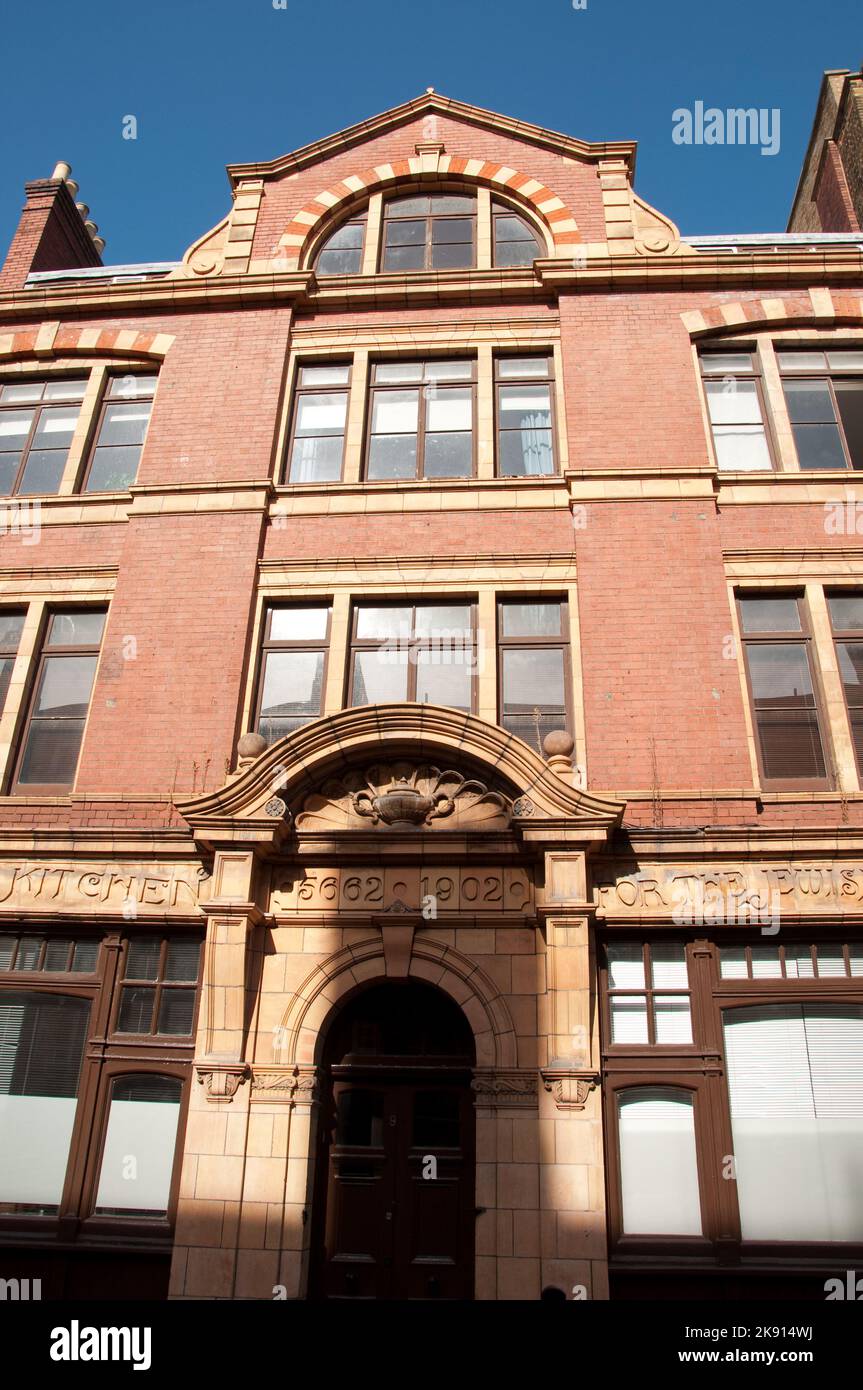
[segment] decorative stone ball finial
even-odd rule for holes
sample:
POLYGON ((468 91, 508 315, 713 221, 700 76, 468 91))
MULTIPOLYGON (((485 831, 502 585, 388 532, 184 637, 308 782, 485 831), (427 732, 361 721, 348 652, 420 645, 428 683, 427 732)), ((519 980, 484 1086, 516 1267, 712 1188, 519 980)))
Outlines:
POLYGON ((239 770, 248 766, 256 760, 267 748, 267 740, 261 735, 254 732, 247 732, 239 738, 237 745, 237 765, 239 770))
POLYGON ((572 754, 574 747, 574 740, 566 730, 554 730, 547 734, 543 740, 542 746, 550 769, 557 775, 569 781, 573 769, 572 754))

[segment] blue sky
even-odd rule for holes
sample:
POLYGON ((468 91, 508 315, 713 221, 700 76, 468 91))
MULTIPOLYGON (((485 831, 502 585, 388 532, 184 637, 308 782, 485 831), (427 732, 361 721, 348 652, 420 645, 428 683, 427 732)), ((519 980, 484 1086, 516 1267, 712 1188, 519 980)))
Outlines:
POLYGON ((107 243, 106 262, 178 259, 188 244, 221 217, 230 205, 224 164, 276 156, 410 98, 431 85, 444 94, 589 140, 637 139, 639 146, 636 188, 690 234, 784 230, 811 124, 822 70, 859 67, 863 54, 860 0, 719 0, 707 7, 683 0, 590 0, 578 11, 571 0, 444 0, 417 5, 405 0, 288 0, 284 10, 269 0, 44 0, 7 2, 2 28, 6 58, 0 97, 0 240, 4 254, 19 216, 25 180, 49 176, 57 160, 67 159, 107 243), (708 106, 780 108, 781 148, 773 157, 754 147, 676 145, 672 140, 672 112, 701 100, 708 106), (122 139, 123 117, 137 117, 137 140, 122 139))

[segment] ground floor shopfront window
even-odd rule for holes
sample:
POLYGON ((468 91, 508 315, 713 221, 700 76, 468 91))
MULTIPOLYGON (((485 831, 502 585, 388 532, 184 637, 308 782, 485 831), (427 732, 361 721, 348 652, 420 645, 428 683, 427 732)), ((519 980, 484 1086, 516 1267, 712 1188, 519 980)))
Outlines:
POLYGON ((819 926, 818 937, 802 928, 776 941, 727 933, 708 940, 694 935, 654 942, 609 934, 602 948, 603 1055, 611 1257, 621 1267, 752 1266, 778 1260, 786 1269, 856 1258, 863 1252, 863 950, 847 934, 819 926))
POLYGON ((0 1244, 8 1248, 20 1239, 81 1241, 131 1237, 170 1241, 179 1165, 177 1159, 193 1052, 193 1032, 200 971, 201 933, 145 929, 100 932, 51 928, 0 931, 0 1244))

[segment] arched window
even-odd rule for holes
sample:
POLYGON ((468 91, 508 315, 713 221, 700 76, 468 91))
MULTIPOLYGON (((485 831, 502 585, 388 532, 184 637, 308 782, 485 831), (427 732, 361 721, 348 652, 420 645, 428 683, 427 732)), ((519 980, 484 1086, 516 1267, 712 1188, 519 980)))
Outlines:
POLYGON ((670 1086, 640 1086, 618 1093, 618 1126, 620 1157, 620 1176, 624 1234, 652 1234, 696 1236, 703 1233, 696 1149, 694 1101, 692 1094, 682 1088, 670 1086))
POLYGON ((464 193, 434 193, 390 198, 384 205, 384 233, 380 268, 384 271, 434 270, 474 267, 476 260, 476 200, 473 195, 464 193))
POLYGON ((320 275, 353 274, 361 273, 362 266, 367 210, 363 208, 338 227, 321 245, 315 263, 315 268, 320 275))
POLYGON ((531 265, 536 258, 545 254, 545 249, 538 235, 527 220, 505 205, 497 202, 492 202, 494 266, 498 268, 511 268, 531 265))

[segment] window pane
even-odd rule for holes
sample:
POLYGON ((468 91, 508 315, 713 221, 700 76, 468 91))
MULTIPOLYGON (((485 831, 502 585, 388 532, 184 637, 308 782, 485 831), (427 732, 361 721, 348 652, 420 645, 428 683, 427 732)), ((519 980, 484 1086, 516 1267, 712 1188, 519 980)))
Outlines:
POLYGON ((863 1237, 863 1008, 854 1005, 798 1004, 727 1010, 723 1021, 739 1206, 743 1238, 751 1240, 854 1241, 863 1237))
POLYGON ((22 936, 19 941, 15 967, 16 971, 32 971, 37 969, 43 939, 38 936, 22 936))
POLYGON ((506 602, 500 605, 502 637, 537 637, 561 635, 561 605, 557 603, 534 602, 520 603, 506 602))
POLYGON ((356 630, 357 638, 361 640, 384 640, 395 636, 409 639, 412 634, 412 616, 413 610, 409 607, 374 607, 363 605, 357 609, 357 619, 356 630))
POLYGON ((53 495, 58 492, 66 459, 66 449, 37 450, 32 448, 27 457, 27 462, 18 489, 19 493, 29 495, 53 495))
POLYGON ((325 242, 326 250, 332 250, 355 249, 361 247, 363 243, 365 224, 361 222, 347 224, 335 231, 325 242))
POLYGON ((713 434, 718 468, 722 471, 758 471, 772 468, 772 463, 764 429, 760 426, 737 426, 714 427, 713 434))
POLYGON ((427 434, 425 438, 423 474, 426 478, 467 477, 472 474, 472 435, 468 433, 441 433, 439 434, 427 434))
POLYGON ((502 654, 504 716, 531 715, 535 706, 546 711, 565 713, 565 695, 563 650, 536 648, 532 649, 504 649, 502 654))
POLYGON ((522 386, 503 386, 499 388, 499 405, 500 425, 502 429, 517 429, 522 431, 549 428, 551 423, 550 388, 546 385, 526 385, 522 386))
POLYGON ((433 246, 445 243, 472 243, 473 231, 473 221, 468 218, 446 218, 432 221, 432 240, 433 246))
POLYGON ((647 1001, 644 995, 621 995, 612 997, 610 1001, 612 1044, 640 1044, 648 1042, 647 1001))
POLYGON ((297 714, 310 714, 319 712, 322 684, 324 653, 319 651, 306 652, 298 651, 270 651, 267 656, 262 702, 262 716, 297 714))
POLYGON ((652 945, 650 952, 652 983, 654 988, 677 989, 688 989, 688 978, 685 947, 681 945, 652 945))
POLYGON ((372 436, 370 441, 367 477, 371 480, 390 480, 416 477, 417 463, 417 437, 415 433, 372 436))
POLYGON ((294 483, 321 483, 338 481, 341 475, 343 452, 343 435, 306 438, 297 436, 293 442, 291 456, 289 482, 294 483))
POLYGON ((495 218, 495 234, 498 241, 508 241, 512 242, 525 241, 535 244, 534 234, 525 222, 519 216, 498 214, 495 218))
POLYGON ((744 979, 748 977, 745 949, 741 947, 721 947, 719 953, 720 977, 724 979, 744 979))
POLYGON ((98 646, 101 640, 106 614, 100 610, 81 610, 57 613, 52 616, 47 645, 52 648, 60 646, 98 646))
POLYGON ((66 939, 55 938, 47 940, 43 964, 43 970, 51 972, 66 971, 68 968, 72 944, 70 940, 66 939))
POLYGON ((688 997, 683 995, 655 995, 654 1000, 654 1016, 655 1040, 657 1044, 692 1044, 692 1037, 690 1003, 688 997))
POLYGON ((324 640, 326 637, 329 613, 329 607, 291 607, 271 609, 270 638, 275 641, 307 641, 324 640))
POLYGON ((106 407, 98 439, 99 444, 110 445, 124 445, 139 444, 143 442, 150 413, 150 402, 138 404, 111 404, 106 407))
POLYGON ((434 194, 429 198, 430 210, 433 214, 447 214, 464 212, 475 213, 475 200, 472 195, 464 194, 434 194))
POLYGON ((110 381, 107 394, 109 398, 134 400, 149 397, 154 394, 158 379, 157 375, 141 375, 125 374, 120 376, 113 376, 110 381))
POLYGON ((372 650, 355 653, 353 695, 353 706, 394 701, 407 700, 408 654, 405 650, 379 651, 372 650))
POLYGON ((751 951, 752 963, 752 979, 766 979, 781 978, 782 973, 778 946, 753 946, 751 951))
POLYGON ((21 785, 68 786, 73 785, 85 720, 67 719, 55 720, 38 718, 31 720, 18 780, 21 785))
POLYGON ((188 1036, 192 1030, 195 998, 195 989, 162 989, 156 1033, 179 1036, 188 1036))
POLYGON ((777 351, 777 359, 779 367, 783 369, 823 370, 825 366, 825 353, 815 351, 777 351))
POLYGON ((140 460, 140 446, 102 446, 95 450, 92 463, 87 476, 85 491, 90 492, 125 491, 135 481, 140 460))
POLYGON ((430 432, 457 431, 470 431, 472 426, 472 388, 442 388, 429 386, 427 390, 426 409, 426 429, 430 432))
POLYGON ((404 434, 415 432, 418 426, 419 394, 414 390, 394 390, 383 392, 376 392, 373 399, 372 434, 404 434))
POLYGON ((819 945, 817 949, 817 973, 819 978, 837 978, 846 976, 844 953, 841 946, 827 946, 819 945))
POLYGON ((530 357, 501 357, 497 359, 497 373, 500 378, 548 377, 549 373, 549 359, 545 357, 532 356, 530 357))
POLYGON ((46 408, 41 411, 33 439, 33 447, 45 449, 68 449, 78 419, 79 409, 74 406, 59 406, 51 408, 46 408))
POLYGON ((785 947, 785 967, 786 977, 791 979, 804 978, 814 978, 815 974, 812 958, 811 949, 807 946, 790 945, 785 947))
POLYGON ((79 941, 75 943, 71 970, 75 973, 93 973, 97 966, 99 946, 98 941, 79 941))
POLYGON ((536 242, 532 239, 525 241, 496 242, 495 251, 495 265, 500 268, 511 268, 532 265, 533 261, 543 254, 536 242))
POLYGON ((425 364, 421 362, 403 361, 396 362, 378 363, 373 370, 376 383, 421 382, 430 364, 425 364))
POLYGON ((863 468, 863 380, 849 381, 838 380, 833 383, 840 415, 853 468, 863 468))
POLYGON ((356 274, 360 272, 362 264, 362 249, 324 250, 319 256, 316 267, 319 274, 325 275, 348 274, 356 274))
POLYGON ((97 660, 96 656, 51 656, 45 660, 35 705, 35 714, 44 715, 84 718, 87 712, 97 660))
POLYGON ((527 426, 519 430, 504 430, 499 437, 500 461, 500 472, 502 476, 546 476, 554 473, 554 461, 551 430, 527 426))
POLYGON ((414 622, 414 629, 417 636, 440 638, 447 638, 456 633, 462 640, 462 645, 471 639, 471 611, 468 605, 430 605, 417 605, 414 622))
POLYGON ((635 944, 617 944, 608 946, 606 951, 608 966, 610 989, 636 989, 645 987, 645 979, 642 946, 635 944))
POLYGON ((470 712, 471 704, 471 684, 472 652, 421 650, 417 653, 416 670, 416 702, 447 706, 470 712))
POLYGON ((774 644, 762 647, 749 647, 748 656, 765 776, 769 778, 819 778, 824 776, 824 765, 808 663, 804 647, 797 644, 774 644))
POLYGON ((0 494, 5 495, 11 494, 20 464, 21 458, 21 453, 0 452, 0 494))
POLYGON ((739 353, 709 354, 705 353, 701 357, 703 371, 711 373, 734 374, 742 372, 751 372, 753 367, 751 355, 747 353, 739 353))
POLYGON ((2 935, 0 938, 0 970, 7 971, 11 968, 11 964, 16 944, 16 938, 9 935, 2 935))
POLYGON ((199 940, 173 939, 168 941, 164 979, 170 981, 184 981, 193 982, 197 981, 200 962, 201 944, 199 940))
POLYGON ((0 446, 7 451, 16 451, 22 447, 30 431, 34 414, 33 410, 5 410, 0 415, 0 446))
POLYGON ((11 656, 0 658, 0 713, 2 713, 12 674, 15 658, 11 656))
MULTIPOLYGON (((472 359, 457 359, 453 360, 432 360, 423 364, 423 378, 428 382, 463 380, 469 380, 473 377, 474 363, 472 359)), ((426 398, 430 400, 434 398, 432 393, 427 390, 426 398)))
POLYGON ((817 423, 834 422, 835 416, 829 386, 826 381, 815 379, 786 380, 783 384, 789 416, 792 423, 817 423))
POLYGON ((77 1102, 78 1083, 89 1017, 90 1001, 56 995, 19 991, 0 994, 0 1202, 46 1211, 56 1210, 62 1194, 77 1102))
POLYGON ((6 612, 0 612, 0 649, 16 651, 24 622, 24 613, 6 612))
POLYGON ((384 251, 384 260, 383 267, 384 271, 403 271, 423 269, 425 261, 425 245, 409 245, 407 246, 387 246, 384 251))
POLYGON ((724 380, 710 380, 705 383, 710 419, 713 424, 762 424, 762 415, 756 382, 751 379, 739 379, 735 377, 729 377, 724 380))
POLYGON ((423 246, 426 239, 427 224, 425 220, 408 220, 402 219, 387 222, 385 230, 385 243, 388 248, 414 246, 423 246))
POLYGON ((838 428, 835 424, 809 424, 792 426, 800 466, 802 470, 827 469, 844 469, 848 466, 838 428))
POLYGON ((155 996, 155 988, 126 986, 122 989, 121 1004, 117 1025, 117 1032, 135 1034, 149 1034, 152 1029, 152 1018, 155 996))
POLYGON ((155 981, 158 977, 158 972, 161 947, 161 938, 154 936, 134 937, 129 942, 124 975, 125 979, 155 981))
POLYGON ((827 361, 830 368, 836 370, 863 370, 863 352, 854 350, 841 350, 827 353, 827 361))
POLYGON ((863 945, 854 944, 849 946, 850 973, 852 977, 858 977, 863 976, 863 945))
POLYGON ((739 599, 742 630, 746 633, 794 632, 801 630, 800 614, 797 600, 793 598, 760 598, 747 596, 739 599))
POLYGON ((140 1213, 150 1215, 164 1215, 168 1208, 180 1109, 181 1082, 169 1077, 129 1076, 113 1082, 111 1101, 96 1202, 96 1211, 103 1213, 140 1213))
POLYGON ((22 382, 18 383, 8 383, 0 387, 0 401, 4 405, 14 403, 29 404, 41 400, 44 386, 43 382, 22 382))
POLYGON ((702 1230, 696 1150, 693 1100, 691 1096, 666 1087, 652 1087, 619 1096, 619 1139, 624 1232, 630 1234, 700 1235, 702 1230))
POLYGON ((299 387, 314 387, 348 385, 350 375, 350 367, 346 364, 334 364, 330 365, 308 366, 300 368, 298 381, 299 387))
POLYGON ((296 433, 300 435, 338 435, 344 431, 346 417, 347 393, 317 393, 299 397, 297 410, 296 433))
POLYGON ((836 595, 828 596, 828 603, 833 627, 838 630, 863 630, 863 595, 856 593, 836 595))

